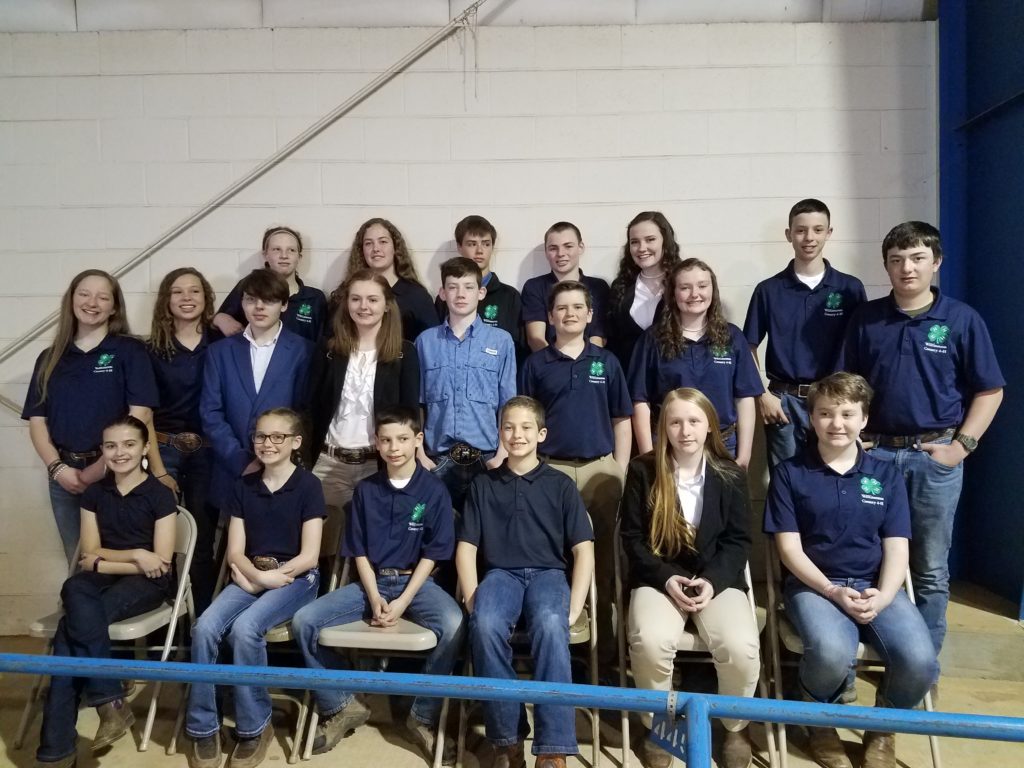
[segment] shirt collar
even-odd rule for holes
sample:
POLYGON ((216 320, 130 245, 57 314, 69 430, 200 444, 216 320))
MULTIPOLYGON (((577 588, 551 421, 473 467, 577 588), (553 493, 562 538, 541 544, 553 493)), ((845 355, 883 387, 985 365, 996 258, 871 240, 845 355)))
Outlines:
POLYGON ((88 351, 84 351, 75 344, 73 339, 68 343, 67 351, 73 354, 88 355, 92 355, 99 352, 111 351, 116 349, 119 335, 108 332, 98 344, 88 351))
POLYGON ((503 482, 507 484, 517 479, 521 479, 532 484, 544 473, 546 465, 542 460, 534 469, 522 476, 512 471, 508 466, 507 458, 496 471, 497 477, 503 482))
POLYGON ((916 316, 916 318, 911 318, 907 313, 900 309, 896 303, 894 294, 891 290, 888 297, 891 312, 900 317, 910 319, 930 318, 939 319, 946 319, 948 315, 947 309, 948 305, 944 298, 937 287, 933 286, 930 289, 932 293, 932 305, 924 312, 916 316))
POLYGON ((244 338, 249 342, 252 347, 264 347, 276 345, 283 329, 283 323, 279 319, 278 327, 276 332, 271 340, 263 344, 258 344, 255 340, 251 332, 249 325, 248 324, 243 332, 244 338))
MULTIPOLYGON (((483 327, 483 322, 478 313, 475 316, 473 321, 467 329, 467 336, 475 336, 479 328, 483 327)), ((452 338, 457 338, 451 328, 449 321, 451 317, 446 317, 442 324, 439 326, 444 336, 450 334, 452 338)))
POLYGON ((816 439, 812 439, 808 441, 805 451, 805 455, 809 467, 813 470, 842 477, 845 477, 861 473, 866 454, 861 446, 858 444, 857 458, 851 469, 846 472, 841 474, 837 472, 823 461, 819 452, 816 439))
POLYGON ((587 339, 583 350, 579 358, 572 358, 560 351, 552 343, 543 349, 546 351, 546 358, 548 362, 554 362, 560 360, 567 360, 571 362, 577 362, 584 358, 597 358, 601 356, 600 348, 587 339))
MULTIPOLYGON (((792 287, 807 286, 798 277, 795 270, 795 259, 791 259, 783 273, 792 287)), ((824 258, 824 272, 822 278, 817 287, 824 285, 833 286, 833 278, 835 271, 828 260, 824 258)))
POLYGON ((262 481, 262 471, 252 473, 251 476, 255 478, 255 483, 257 494, 264 496, 270 496, 294 490, 299 482, 302 469, 297 466, 292 473, 282 486, 275 491, 271 492, 267 486, 262 481))
POLYGON ((705 456, 701 461, 700 467, 697 473, 693 478, 686 480, 680 480, 678 476, 678 467, 674 470, 674 474, 677 486, 682 485, 688 487, 694 487, 703 486, 705 479, 707 461, 705 456))

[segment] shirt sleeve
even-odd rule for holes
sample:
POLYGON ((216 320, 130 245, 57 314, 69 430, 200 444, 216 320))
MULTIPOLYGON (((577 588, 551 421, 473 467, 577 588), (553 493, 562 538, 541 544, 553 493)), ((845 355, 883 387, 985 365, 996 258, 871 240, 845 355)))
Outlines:
POLYGON ((125 379, 126 392, 125 397, 127 405, 142 406, 152 408, 159 406, 159 394, 152 364, 147 351, 142 343, 135 339, 129 337, 125 352, 127 367, 125 379))
POLYGON ((743 335, 749 346, 758 346, 768 333, 768 308, 765 295, 764 284, 760 283, 755 288, 750 300, 743 328, 743 335))
POLYGON ((542 278, 531 278, 524 284, 521 295, 522 301, 522 323, 537 322, 547 322, 547 317, 543 282, 542 278))
POLYGON ((788 465, 784 462, 776 467, 770 482, 765 505, 763 531, 770 534, 782 532, 800 532, 797 520, 788 465))
POLYGON ((971 393, 1004 387, 1006 382, 1000 370, 991 338, 985 322, 977 312, 972 309, 969 315, 966 337, 963 341, 962 358, 965 362, 965 378, 971 393))
POLYGON ((230 474, 238 476, 250 462, 250 453, 235 435, 226 417, 226 407, 224 401, 223 383, 224 373, 221 369, 223 362, 222 357, 226 357, 230 350, 225 346, 236 342, 225 340, 213 345, 208 349, 204 369, 204 379, 200 397, 200 412, 204 433, 210 442, 216 458, 225 464, 230 474))
POLYGON ((301 469, 295 469, 304 473, 304 482, 305 488, 301 517, 302 523, 314 519, 323 519, 327 517, 324 493, 319 479, 309 471, 301 469))
POLYGON ((341 555, 345 557, 368 557, 368 548, 366 544, 366 513, 367 495, 369 484, 361 483, 356 486, 352 500, 349 515, 345 525, 344 535, 342 539, 341 555))
POLYGON ((535 397, 534 375, 535 369, 533 361, 533 355, 530 355, 524 362, 522 367, 519 371, 519 382, 518 386, 519 394, 535 397))
POLYGON ((878 535, 882 538, 892 538, 896 537, 912 539, 912 531, 908 495, 905 482, 893 464, 885 461, 886 467, 882 483, 892 491, 887 500, 885 516, 878 535))
POLYGON ((641 336, 632 354, 629 365, 627 377, 630 394, 633 402, 651 403, 653 397, 657 400, 657 384, 660 356, 657 343, 653 334, 648 329, 641 336))
POLYGON ((422 542, 421 557, 437 562, 450 561, 454 553, 455 543, 454 514, 451 499, 447 489, 439 482, 437 490, 429 505, 432 513, 425 527, 422 542))
POLYGON ((425 406, 427 401, 426 396, 425 385, 426 377, 423 373, 423 367, 428 356, 424 353, 427 342, 422 334, 416 337, 414 344, 420 363, 420 371, 418 391, 418 399, 420 406, 425 406))
POLYGON ((517 373, 515 347, 511 337, 507 334, 502 334, 506 337, 502 339, 503 345, 502 366, 499 372, 499 387, 498 408, 499 412, 506 402, 517 394, 517 386, 516 377, 517 373))
POLYGON ((79 508, 95 513, 98 511, 98 506, 100 495, 102 492, 102 480, 88 486, 79 498, 79 508))
POLYGON ((229 496, 227 505, 224 511, 230 517, 236 517, 245 520, 245 504, 244 502, 246 491, 244 478, 238 478, 235 482, 232 491, 229 496))
POLYGON ((844 339, 836 364, 836 370, 864 375, 868 372, 864 371, 860 353, 862 320, 867 310, 867 304, 862 304, 853 314, 847 326, 844 339))
POLYGON ((154 520, 158 520, 173 514, 177 514, 177 501, 173 491, 157 481, 157 486, 154 490, 153 507, 153 514, 154 520))
POLYGON ((619 363, 613 355, 608 355, 606 361, 609 388, 608 393, 609 412, 612 419, 632 416, 633 406, 625 376, 619 363))
POLYGON ((483 502, 481 478, 486 476, 480 475, 471 483, 461 519, 457 537, 459 541, 463 541, 479 547, 481 543, 481 531, 480 508, 483 502))
POLYGON ((42 352, 37 358, 34 367, 29 386, 27 391, 21 418, 27 420, 33 417, 46 417, 46 402, 40 402, 40 384, 39 380, 43 361, 49 350, 47 349, 42 352))
POLYGON ((399 363, 400 367, 399 374, 399 404, 415 409, 419 407, 421 400, 421 375, 418 351, 414 344, 403 340, 402 349, 402 357, 399 363))
POLYGON ((737 327, 730 325, 730 330, 736 362, 733 385, 733 398, 756 397, 764 393, 763 384, 746 339, 737 327))
POLYGON ((605 328, 606 310, 608 305, 609 291, 608 285, 604 280, 594 279, 589 286, 591 294, 593 313, 593 317, 587 331, 590 336, 598 336, 607 340, 605 328))
POLYGON ((218 313, 226 314, 234 318, 236 321, 245 325, 246 321, 242 305, 242 292, 239 287, 241 283, 239 282, 225 298, 218 309, 218 313))
POLYGON ((579 492, 573 482, 566 477, 566 481, 563 485, 563 508, 565 515, 565 526, 567 543, 570 548, 587 541, 593 541, 595 537, 592 525, 579 492))

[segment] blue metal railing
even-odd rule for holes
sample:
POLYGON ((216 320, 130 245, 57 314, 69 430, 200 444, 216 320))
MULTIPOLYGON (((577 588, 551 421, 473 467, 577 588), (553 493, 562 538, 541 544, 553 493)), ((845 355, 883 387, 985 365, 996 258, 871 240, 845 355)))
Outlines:
POLYGON ((91 659, 19 654, 0 654, 0 672, 187 682, 210 682, 220 685, 252 685, 298 689, 335 689, 392 695, 448 697, 454 699, 520 701, 628 711, 664 713, 685 718, 687 765, 691 768, 711 768, 711 718, 727 718, 765 722, 834 727, 1015 742, 1024 742, 1024 718, 887 709, 661 691, 485 678, 274 667, 261 667, 104 659, 91 659))

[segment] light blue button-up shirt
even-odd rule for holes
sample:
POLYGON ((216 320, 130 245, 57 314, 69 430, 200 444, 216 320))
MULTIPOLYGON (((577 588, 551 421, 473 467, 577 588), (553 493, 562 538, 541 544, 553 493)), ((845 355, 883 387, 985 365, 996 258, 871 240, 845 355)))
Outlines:
POLYGON ((424 430, 427 454, 434 455, 446 452, 456 443, 463 442, 482 451, 496 451, 498 444, 498 413, 505 402, 516 394, 516 366, 513 340, 505 330, 485 325, 477 315, 461 340, 454 335, 447 320, 442 324, 421 333, 415 342, 421 365, 420 400, 427 413, 424 430))

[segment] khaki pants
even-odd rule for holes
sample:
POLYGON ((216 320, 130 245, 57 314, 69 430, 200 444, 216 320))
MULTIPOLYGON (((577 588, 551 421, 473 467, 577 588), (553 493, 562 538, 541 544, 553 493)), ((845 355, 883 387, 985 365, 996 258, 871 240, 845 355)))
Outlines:
POLYGON ((344 532, 347 510, 353 496, 356 483, 376 472, 378 468, 377 462, 371 459, 360 464, 350 464, 320 453, 312 472, 320 479, 323 489, 327 514, 322 537, 323 545, 321 549, 325 552, 336 543, 333 553, 339 551, 341 540, 344 532))
POLYGON ((614 560, 616 543, 614 539, 616 517, 624 486, 624 472, 610 454, 588 462, 566 461, 551 458, 546 460, 549 465, 567 475, 576 485, 592 520, 595 536, 595 574, 598 606, 597 615, 598 653, 599 664, 603 668, 615 662, 617 654, 616 634, 612 618, 612 606, 614 602, 614 560))
MULTIPOLYGON (((717 673, 720 694, 749 698, 755 692, 759 676, 759 644, 758 631, 745 593, 738 589, 730 588, 715 596, 705 609, 693 615, 681 612, 663 591, 645 586, 633 590, 630 603, 628 640, 632 670, 637 688, 669 691, 671 687, 675 656, 688 619, 693 619, 698 633, 710 650, 717 673)), ((723 726, 730 731, 742 730, 748 722, 722 718, 723 726)), ((651 715, 644 713, 644 723, 650 727, 651 715)))

